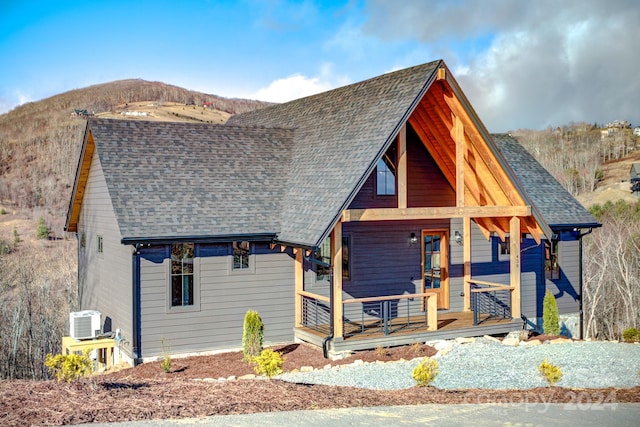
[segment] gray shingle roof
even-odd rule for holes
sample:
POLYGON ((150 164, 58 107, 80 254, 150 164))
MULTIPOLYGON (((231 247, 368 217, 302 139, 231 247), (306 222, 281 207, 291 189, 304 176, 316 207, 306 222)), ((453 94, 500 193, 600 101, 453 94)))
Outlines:
POLYGON ((554 230, 561 228, 569 228, 577 226, 588 227, 598 227, 599 223, 553 176, 536 161, 516 139, 507 134, 493 134, 493 138, 497 146, 513 170, 522 187, 533 204, 538 210, 547 224, 554 230))
MULTIPOLYGON (((232 117, 226 125, 132 121, 91 119, 87 129, 92 132, 122 236, 125 241, 190 238, 217 238, 247 236, 271 236, 281 242, 306 246, 319 245, 341 213, 350 203, 374 168, 377 160, 393 141, 397 133, 434 79, 441 60, 384 75, 313 96, 232 117)), ((510 135, 494 135, 495 142, 536 211, 537 217, 552 227, 597 226, 597 221, 539 164, 510 135)))
POLYGON ((93 136, 123 239, 144 238, 265 234, 280 232, 280 214, 284 188, 283 181, 290 158, 293 136, 293 130, 279 128, 243 127, 180 123, 94 119, 87 122, 93 136))
POLYGON ((405 69, 306 98, 231 117, 229 123, 235 125, 283 126, 296 128, 296 143, 293 151, 283 209, 280 241, 314 246, 319 244, 333 222, 354 196, 375 166, 375 161, 386 149, 434 76, 440 60, 405 69))

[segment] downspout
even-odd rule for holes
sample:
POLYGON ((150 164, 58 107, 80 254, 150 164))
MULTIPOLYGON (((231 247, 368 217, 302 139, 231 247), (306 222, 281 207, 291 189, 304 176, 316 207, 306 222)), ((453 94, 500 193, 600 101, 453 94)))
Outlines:
POLYGON ((583 301, 583 243, 582 238, 587 235, 591 234, 594 228, 590 228, 588 232, 584 233, 580 233, 578 236, 579 242, 579 339, 584 340, 584 324, 583 301))
POLYGON ((141 362, 140 336, 139 313, 140 315, 139 304, 140 300, 139 273, 139 268, 140 264, 139 259, 141 244, 135 244, 132 256, 132 355, 134 366, 141 362))

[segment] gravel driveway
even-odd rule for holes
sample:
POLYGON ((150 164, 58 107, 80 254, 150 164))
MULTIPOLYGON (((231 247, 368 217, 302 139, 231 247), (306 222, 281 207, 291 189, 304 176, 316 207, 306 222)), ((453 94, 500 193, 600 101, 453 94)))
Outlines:
MULTIPOLYGON (((546 382, 536 369, 545 358, 551 363, 560 367, 564 376, 557 385, 562 387, 591 388, 619 387, 624 388, 640 386, 640 344, 633 344, 610 342, 576 342, 557 344, 546 343, 536 346, 508 346, 483 337, 472 343, 455 343, 448 354, 435 356, 439 364, 439 373, 432 385, 441 389, 524 389, 547 386, 546 382)), ((411 376, 413 368, 418 365, 419 360, 381 364, 355 364, 303 373, 287 373, 278 377, 282 380, 299 383, 351 386, 363 388, 391 390, 413 387, 415 383, 411 376)))

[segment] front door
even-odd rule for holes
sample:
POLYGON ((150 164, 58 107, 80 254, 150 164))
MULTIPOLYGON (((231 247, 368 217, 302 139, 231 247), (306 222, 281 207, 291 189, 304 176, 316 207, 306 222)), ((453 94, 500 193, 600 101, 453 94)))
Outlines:
POLYGON ((422 230, 422 284, 423 292, 435 292, 438 296, 438 309, 449 309, 448 278, 448 234, 446 230, 422 230))

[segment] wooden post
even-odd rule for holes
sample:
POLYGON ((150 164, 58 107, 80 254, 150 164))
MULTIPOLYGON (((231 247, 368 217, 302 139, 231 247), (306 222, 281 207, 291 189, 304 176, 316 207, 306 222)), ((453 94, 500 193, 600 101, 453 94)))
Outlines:
POLYGON ((406 143, 406 124, 402 126, 398 135, 398 165, 397 170, 398 192, 398 199, 397 197, 398 208, 407 208, 407 166, 406 143))
POLYGON ((520 242, 521 238, 520 227, 520 217, 512 217, 510 221, 510 284, 513 289, 511 295, 511 309, 513 318, 521 318, 521 265, 520 242))
POLYGON ((471 311, 471 294, 470 290, 471 270, 471 217, 463 217, 463 271, 464 289, 463 287, 464 295, 464 311, 471 311))
POLYGON ((302 327, 302 297, 300 294, 304 289, 304 280, 303 249, 299 248, 294 248, 295 258, 294 274, 295 300, 294 306, 295 312, 295 327, 302 327))
POLYGON ((463 124, 459 117, 455 115, 455 120, 454 124, 455 130, 456 158, 456 206, 461 207, 465 206, 464 201, 464 189, 465 191, 464 182, 464 129, 463 124))
POLYGON ((330 292, 333 292, 334 338, 343 338, 343 308, 342 285, 342 223, 338 221, 331 235, 332 241, 331 240, 333 273, 333 287, 330 292))
POLYGON ((437 294, 433 293, 426 297, 427 321, 427 330, 434 331, 438 329, 437 320, 438 301, 437 294))

